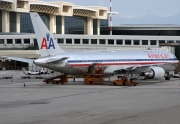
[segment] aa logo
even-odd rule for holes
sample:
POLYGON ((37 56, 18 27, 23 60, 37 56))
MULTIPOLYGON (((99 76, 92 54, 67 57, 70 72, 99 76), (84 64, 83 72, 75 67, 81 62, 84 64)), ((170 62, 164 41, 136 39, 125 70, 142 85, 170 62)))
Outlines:
POLYGON ((51 38, 49 33, 47 33, 46 36, 46 38, 43 38, 41 46, 41 50, 42 49, 46 48, 44 49, 50 49, 51 48, 55 49, 53 38, 51 38))

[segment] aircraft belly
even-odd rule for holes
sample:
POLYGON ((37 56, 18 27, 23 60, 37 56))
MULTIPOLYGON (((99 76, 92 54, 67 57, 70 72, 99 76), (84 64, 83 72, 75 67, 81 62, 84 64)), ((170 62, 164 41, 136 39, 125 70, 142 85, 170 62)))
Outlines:
POLYGON ((166 71, 171 71, 176 69, 176 66, 173 64, 167 64, 160 66, 161 67, 166 71))

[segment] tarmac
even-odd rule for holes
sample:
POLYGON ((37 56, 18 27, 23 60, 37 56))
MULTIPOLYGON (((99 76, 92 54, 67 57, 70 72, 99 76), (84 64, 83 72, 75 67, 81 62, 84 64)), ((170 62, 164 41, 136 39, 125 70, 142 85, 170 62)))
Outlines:
POLYGON ((76 79, 75 83, 71 78, 68 83, 63 85, 61 84, 47 84, 41 81, 44 79, 21 79, 20 76, 24 74, 19 71, 0 71, 0 76, 5 75, 13 75, 13 79, 0 79, 0 124, 180 124, 180 79, 176 78, 173 78, 169 81, 163 80, 162 84, 160 80, 138 80, 139 85, 135 86, 112 86, 111 82, 114 78, 109 79, 105 79, 105 85, 86 85, 83 83, 83 79, 76 79))

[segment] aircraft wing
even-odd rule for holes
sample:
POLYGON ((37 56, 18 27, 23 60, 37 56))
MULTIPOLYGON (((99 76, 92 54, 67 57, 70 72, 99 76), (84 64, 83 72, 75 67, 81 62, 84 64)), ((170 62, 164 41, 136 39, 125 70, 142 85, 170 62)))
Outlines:
POLYGON ((153 64, 149 65, 127 65, 123 66, 125 65, 121 66, 110 66, 106 68, 104 72, 107 73, 122 73, 126 71, 131 72, 146 72, 150 70, 151 68, 151 66, 164 65, 162 64, 153 64))
POLYGON ((8 58, 6 59, 12 60, 24 62, 29 63, 33 63, 34 59, 29 59, 23 58, 13 57, 5 56, 1 56, 4 58, 8 58))

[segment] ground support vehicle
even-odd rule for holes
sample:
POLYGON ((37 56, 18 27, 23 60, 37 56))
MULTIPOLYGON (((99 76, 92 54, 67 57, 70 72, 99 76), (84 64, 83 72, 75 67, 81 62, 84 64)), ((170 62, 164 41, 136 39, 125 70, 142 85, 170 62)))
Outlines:
POLYGON ((26 73, 29 75, 40 75, 39 71, 33 70, 29 71, 26 73))
MULTIPOLYGON (((104 80, 103 76, 104 70, 103 68, 96 68, 96 69, 95 73, 86 73, 84 76, 84 83, 86 84, 90 84, 94 85, 101 84, 104 80)), ((90 72, 92 72, 91 70, 90 72)))
POLYGON ((23 76, 20 78, 25 79, 30 79, 32 77, 28 76, 23 76))
POLYGON ((66 76, 64 75, 60 75, 56 76, 45 79, 44 79, 43 83, 44 82, 48 83, 46 84, 53 83, 59 84, 59 83, 63 84, 68 82, 68 80, 66 76))
POLYGON ((116 80, 114 80, 112 81, 112 85, 125 86, 133 86, 131 85, 135 86, 137 85, 137 84, 136 80, 129 79, 127 76, 125 76, 120 78, 116 80))
POLYGON ((14 77, 10 76, 4 76, 0 79, 12 79, 14 77))
POLYGON ((84 75, 84 83, 86 84, 90 84, 94 85, 101 84, 104 80, 102 76, 102 74, 88 74, 84 75))

